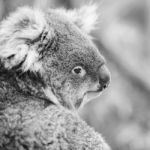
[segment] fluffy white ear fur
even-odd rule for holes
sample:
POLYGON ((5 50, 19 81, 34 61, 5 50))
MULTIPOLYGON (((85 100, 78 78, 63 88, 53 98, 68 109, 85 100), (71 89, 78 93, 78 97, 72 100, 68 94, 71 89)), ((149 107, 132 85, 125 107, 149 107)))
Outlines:
POLYGON ((98 17, 97 8, 98 8, 96 4, 90 4, 83 6, 79 9, 77 9, 66 11, 66 15, 69 17, 71 21, 75 23, 81 30, 88 34, 93 30, 95 29, 98 19, 98 17))
POLYGON ((4 64, 6 68, 10 69, 15 66, 22 62, 24 60, 23 64, 22 65, 22 70, 25 71, 29 70, 32 71, 42 71, 42 67, 38 60, 39 55, 35 48, 27 43, 28 40, 33 40, 39 37, 39 36, 43 31, 46 25, 46 22, 44 18, 44 14, 39 10, 26 7, 22 7, 24 8, 20 8, 14 13, 13 13, 1 23, 0 28, 0 58, 1 60, 4 64))
POLYGON ((75 22, 77 25, 78 26, 84 31, 87 33, 89 33, 93 30, 95 29, 98 18, 98 16, 97 11, 96 13, 97 8, 96 4, 95 4, 90 5, 89 3, 89 5, 81 7, 79 10, 76 10, 76 18, 75 22))

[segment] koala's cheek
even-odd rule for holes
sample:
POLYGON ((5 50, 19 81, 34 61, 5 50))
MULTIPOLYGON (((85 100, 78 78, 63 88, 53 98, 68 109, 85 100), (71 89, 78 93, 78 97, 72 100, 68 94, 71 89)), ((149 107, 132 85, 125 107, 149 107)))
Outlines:
POLYGON ((74 80, 65 80, 62 85, 61 88, 60 93, 63 105, 69 107, 67 108, 73 109, 71 108, 75 109, 79 108, 82 103, 83 99, 83 98, 85 94, 89 89, 89 81, 84 81, 84 82, 82 81, 78 82, 74 80))
POLYGON ((75 108, 75 104, 78 98, 79 98, 79 94, 78 89, 75 88, 71 83, 72 82, 66 82, 62 87, 60 92, 61 94, 61 99, 64 101, 62 102, 64 106, 66 106, 70 109, 74 109, 75 108))
POLYGON ((70 105, 72 105, 71 102, 73 91, 73 90, 69 82, 64 81, 58 91, 58 88, 56 91, 62 105, 68 108, 69 108, 73 107, 70 105))

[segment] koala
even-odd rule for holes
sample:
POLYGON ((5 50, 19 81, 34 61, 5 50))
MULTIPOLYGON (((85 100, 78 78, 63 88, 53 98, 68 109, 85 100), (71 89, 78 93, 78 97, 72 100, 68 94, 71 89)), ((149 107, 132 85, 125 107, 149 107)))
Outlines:
MULTIPOLYGON (((94 29, 98 18, 95 5, 87 5, 77 10, 53 9, 46 10, 46 11, 28 7, 21 7, 16 12, 12 13, 4 20, 0 23, 0 106, 1 104, 0 111, 2 114, 0 128, 5 132, 1 132, 0 145, 3 149, 12 149, 7 147, 7 140, 13 141, 17 146, 12 148, 15 149, 38 149, 31 146, 34 142, 43 145, 39 149, 64 149, 62 150, 69 149, 77 150, 84 149, 95 149, 104 150, 109 149, 102 137, 87 125, 80 120, 75 112, 77 110, 94 97, 98 96, 104 89, 108 87, 110 80, 110 74, 105 62, 106 61, 92 41, 91 31, 94 29), (66 147, 60 143, 56 146, 54 140, 50 145, 54 142, 54 147, 45 146, 43 142, 47 138, 48 140, 54 136, 61 136, 63 132, 63 137, 56 137, 62 139, 69 143, 74 143, 66 147), (19 127, 23 130, 24 136, 20 136, 16 138, 18 134, 14 134, 14 130, 19 127), (82 129, 82 123, 86 131, 81 134, 76 134, 75 139, 72 131, 73 129, 75 134, 77 131, 82 129), (20 147, 17 145, 18 139, 26 139, 22 145, 26 146, 20 147), (70 123, 66 121, 66 116, 71 116, 72 119, 70 123), (81 136, 83 139, 83 143, 87 143, 85 148, 80 142, 81 136), (33 139, 32 144, 26 145, 30 138, 33 139), (11 138, 5 133, 12 135, 12 131, 15 138, 11 138), (52 133, 46 136, 45 130, 52 133), (44 140, 39 141, 39 136, 43 137, 44 140), (17 115, 20 114, 21 118, 18 121, 17 115), (44 125, 41 121, 50 122, 44 125), (8 128, 6 130, 4 124, 8 124, 8 128), (55 130, 55 125, 59 123, 59 126, 55 130), (35 135, 41 131, 42 135, 35 135), (39 103, 34 107, 35 103, 39 103), (15 114, 13 118, 11 114, 15 114), (69 130, 67 135, 67 129, 69 130)), ((22 132, 17 130, 17 133, 22 134, 22 132)))

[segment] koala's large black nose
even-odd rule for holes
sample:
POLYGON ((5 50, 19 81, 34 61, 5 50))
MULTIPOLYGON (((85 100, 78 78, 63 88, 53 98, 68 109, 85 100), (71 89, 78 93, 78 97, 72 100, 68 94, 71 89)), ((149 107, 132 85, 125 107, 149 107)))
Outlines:
POLYGON ((102 65, 99 69, 98 73, 99 79, 100 89, 98 90, 107 88, 108 84, 109 86, 111 75, 110 77, 110 73, 108 69, 105 65, 102 65))

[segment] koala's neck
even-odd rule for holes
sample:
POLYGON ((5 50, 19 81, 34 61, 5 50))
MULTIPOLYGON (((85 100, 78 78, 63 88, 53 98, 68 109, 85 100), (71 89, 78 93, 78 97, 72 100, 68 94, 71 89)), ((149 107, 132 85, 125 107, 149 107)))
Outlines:
POLYGON ((29 72, 22 73, 21 71, 11 70, 6 70, 0 63, 0 102, 6 100, 4 99, 11 101, 11 99, 14 99, 17 101, 17 96, 16 96, 16 100, 15 98, 12 98, 14 94, 15 95, 20 95, 27 97, 27 96, 41 98, 46 98, 44 93, 43 91, 44 85, 45 87, 44 82, 39 74, 37 72, 36 74, 29 72))

